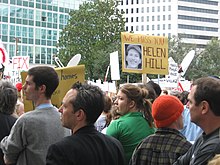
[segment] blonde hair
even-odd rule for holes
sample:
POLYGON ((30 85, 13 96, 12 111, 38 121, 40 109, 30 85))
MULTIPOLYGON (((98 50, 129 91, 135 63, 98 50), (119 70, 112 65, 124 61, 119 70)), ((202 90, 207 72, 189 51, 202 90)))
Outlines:
POLYGON ((208 162, 208 165, 219 165, 220 163, 220 154, 216 154, 215 157, 208 162))

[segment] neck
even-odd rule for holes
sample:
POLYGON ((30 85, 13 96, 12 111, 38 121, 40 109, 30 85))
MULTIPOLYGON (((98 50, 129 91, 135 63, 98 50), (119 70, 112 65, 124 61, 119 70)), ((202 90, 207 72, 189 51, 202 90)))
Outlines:
POLYGON ((70 130, 72 130, 72 134, 75 134, 76 131, 83 127, 87 125, 86 123, 82 122, 80 123, 79 123, 74 127, 70 130))
POLYGON ((35 102, 35 107, 36 107, 42 104, 51 104, 51 100, 50 99, 46 100, 48 99, 44 99, 40 100, 42 99, 38 100, 35 102))
MULTIPOLYGON (((216 129, 220 128, 220 123, 216 124, 215 126, 214 123, 212 127, 209 126, 205 127, 201 127, 202 129, 205 133, 205 134, 209 134, 216 130, 216 129)), ((213 123, 215 122, 210 122, 213 123)))

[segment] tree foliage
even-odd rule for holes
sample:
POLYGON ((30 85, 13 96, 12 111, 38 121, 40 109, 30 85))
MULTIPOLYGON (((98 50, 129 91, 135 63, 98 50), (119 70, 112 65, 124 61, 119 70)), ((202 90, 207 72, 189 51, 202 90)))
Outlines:
POLYGON ((95 79, 104 77, 106 69, 109 64, 109 53, 119 49, 120 45, 120 32, 124 31, 125 23, 121 11, 117 8, 118 4, 115 0, 106 0, 102 1, 100 0, 96 0, 93 2, 87 2, 80 6, 79 10, 75 10, 70 12, 70 20, 61 33, 58 46, 59 48, 59 52, 58 56, 63 63, 67 65, 68 61, 76 54, 79 53, 83 56, 80 63, 86 65, 86 78, 91 78, 95 79))
POLYGON ((220 76, 220 40, 214 39, 212 39, 207 45, 203 51, 200 52, 202 53, 197 54, 192 64, 192 67, 190 71, 189 75, 191 79, 195 79, 201 77, 213 75, 218 76, 220 76))

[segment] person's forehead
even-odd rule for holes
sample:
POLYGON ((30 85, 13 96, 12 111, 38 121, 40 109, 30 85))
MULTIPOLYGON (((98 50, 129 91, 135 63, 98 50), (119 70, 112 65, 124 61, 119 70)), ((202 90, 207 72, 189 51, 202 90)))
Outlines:
POLYGON ((33 76, 32 75, 28 75, 27 74, 26 81, 30 81, 29 82, 33 81, 33 76))
POLYGON ((126 95, 127 94, 123 93, 120 89, 117 94, 117 96, 126 97, 126 95))
POLYGON ((128 51, 131 52, 137 52, 138 54, 138 51, 134 48, 132 48, 128 51))
POLYGON ((63 100, 66 101, 72 100, 75 96, 76 98, 77 92, 75 89, 71 89, 68 91, 67 92, 63 100))
POLYGON ((193 97, 196 90, 197 86, 194 85, 194 87, 193 85, 188 96, 189 97, 193 97))

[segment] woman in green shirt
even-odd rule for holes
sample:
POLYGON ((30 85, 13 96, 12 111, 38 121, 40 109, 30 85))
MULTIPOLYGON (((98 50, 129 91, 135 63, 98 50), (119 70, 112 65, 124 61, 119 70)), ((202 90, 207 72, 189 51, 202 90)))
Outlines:
POLYGON ((127 164, 129 164, 129 161, 136 146, 146 137, 154 133, 155 129, 153 125, 153 119, 151 113, 151 103, 146 99, 145 99, 148 93, 146 89, 142 89, 137 86, 130 84, 125 84, 120 88, 118 92, 117 97, 114 103, 117 108, 117 113, 118 113, 122 116, 118 119, 112 121, 108 127, 107 130, 106 134, 114 137, 120 141, 124 149, 127 164))

